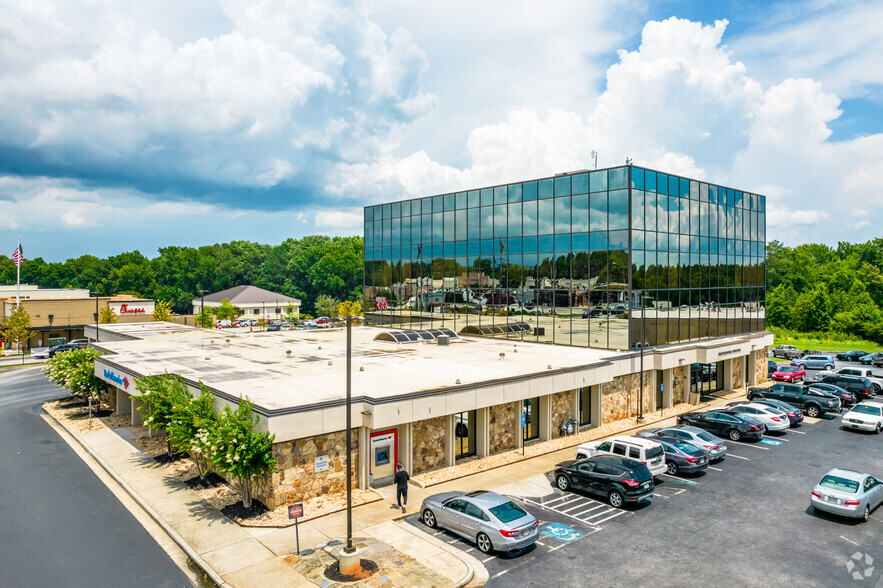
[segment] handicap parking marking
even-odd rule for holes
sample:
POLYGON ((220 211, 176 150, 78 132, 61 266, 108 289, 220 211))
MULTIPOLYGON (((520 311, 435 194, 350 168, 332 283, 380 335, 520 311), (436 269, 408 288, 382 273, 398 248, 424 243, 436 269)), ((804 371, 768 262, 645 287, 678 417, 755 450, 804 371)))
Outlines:
POLYGON ((765 438, 764 438, 760 440, 760 443, 764 443, 770 445, 777 446, 781 444, 781 441, 774 440, 765 438))
POLYGON ((540 533, 545 536, 556 540, 563 543, 568 543, 582 538, 585 534, 584 532, 564 524, 555 522, 557 523, 551 523, 540 529, 540 533))

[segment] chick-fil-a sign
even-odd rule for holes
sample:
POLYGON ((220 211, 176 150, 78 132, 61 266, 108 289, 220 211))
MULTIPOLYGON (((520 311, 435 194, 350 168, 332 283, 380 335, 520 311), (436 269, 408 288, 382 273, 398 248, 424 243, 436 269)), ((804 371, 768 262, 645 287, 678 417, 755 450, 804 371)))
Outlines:
POLYGON ((120 313, 126 313, 133 314, 146 313, 145 308, 141 307, 137 308, 132 308, 128 307, 128 304, 122 304, 120 308, 120 313))

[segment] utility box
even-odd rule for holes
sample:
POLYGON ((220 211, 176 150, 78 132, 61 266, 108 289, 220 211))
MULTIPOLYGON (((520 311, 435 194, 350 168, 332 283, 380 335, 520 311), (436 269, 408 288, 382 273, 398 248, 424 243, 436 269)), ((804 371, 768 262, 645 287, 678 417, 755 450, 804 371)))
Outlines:
POLYGON ((535 327, 532 333, 536 336, 545 336, 545 327, 535 327))
POLYGON ((441 346, 445 346, 449 345, 450 341, 450 337, 446 335, 439 335, 436 340, 437 341, 437 345, 441 346))

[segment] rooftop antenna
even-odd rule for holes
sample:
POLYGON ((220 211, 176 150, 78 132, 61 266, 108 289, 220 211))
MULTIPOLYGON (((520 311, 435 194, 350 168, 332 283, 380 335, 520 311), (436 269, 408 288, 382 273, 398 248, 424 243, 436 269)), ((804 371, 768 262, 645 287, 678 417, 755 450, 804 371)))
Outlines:
POLYGON ((626 156, 625 164, 627 165, 631 165, 633 160, 631 158, 627 157, 626 156))
POLYGON ((591 152, 591 157, 593 158, 594 164, 594 169, 597 170, 598 160, 598 152, 594 150, 592 151, 591 152))

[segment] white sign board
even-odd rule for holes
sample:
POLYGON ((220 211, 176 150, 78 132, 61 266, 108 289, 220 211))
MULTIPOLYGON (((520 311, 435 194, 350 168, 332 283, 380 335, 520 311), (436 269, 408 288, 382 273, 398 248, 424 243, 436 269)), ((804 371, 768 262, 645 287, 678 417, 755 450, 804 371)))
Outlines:
POLYGON ((329 456, 325 455, 326 456, 319 456, 314 459, 314 472, 321 472, 329 470, 329 456))

